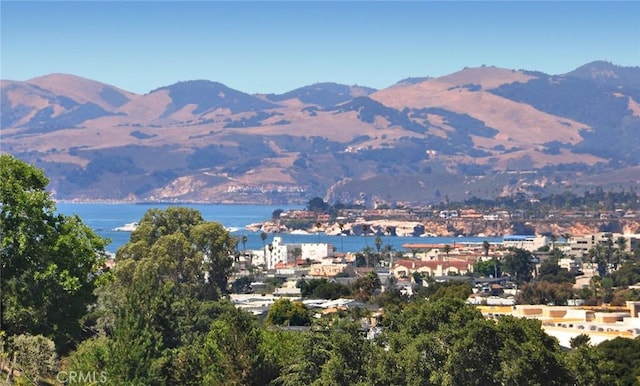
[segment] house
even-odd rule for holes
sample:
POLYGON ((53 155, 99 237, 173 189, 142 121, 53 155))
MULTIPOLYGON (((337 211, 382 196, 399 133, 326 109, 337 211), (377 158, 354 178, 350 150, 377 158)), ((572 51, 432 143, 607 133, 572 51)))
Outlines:
POLYGON ((428 261, 405 259, 397 260, 392 268, 394 276, 401 278, 411 277, 415 271, 428 277, 442 276, 459 275, 464 275, 473 270, 473 261, 455 260, 430 260, 428 261))
POLYGON ((334 277, 340 274, 344 274, 353 275, 353 265, 349 264, 312 264, 307 275, 316 278, 321 278, 334 277))

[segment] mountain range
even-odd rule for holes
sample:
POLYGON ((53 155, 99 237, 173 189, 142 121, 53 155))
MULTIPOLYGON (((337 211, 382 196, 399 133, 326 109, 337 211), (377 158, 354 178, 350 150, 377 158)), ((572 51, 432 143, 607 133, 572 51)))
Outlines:
POLYGON ((551 75, 536 71, 507 69, 490 66, 467 68, 446 76, 406 78, 385 89, 329 83, 313 84, 281 94, 249 94, 209 80, 190 80, 163 87, 142 95, 69 74, 51 74, 24 81, 0 80, 0 122, 1 150, 45 169, 54 198, 63 200, 188 201, 224 203, 306 203, 311 197, 323 197, 329 202, 372 204, 432 203, 476 197, 485 198, 524 193, 533 197, 568 190, 578 192, 600 187, 607 189, 636 188, 640 183, 640 67, 624 67, 597 60, 565 74, 551 75))

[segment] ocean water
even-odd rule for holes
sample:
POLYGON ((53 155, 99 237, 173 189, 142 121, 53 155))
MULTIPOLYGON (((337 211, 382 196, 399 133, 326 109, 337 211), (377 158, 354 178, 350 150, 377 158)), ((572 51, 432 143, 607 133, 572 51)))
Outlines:
MULTIPOLYGON (((108 252, 115 253, 119 248, 130 240, 130 232, 116 231, 116 228, 132 222, 139 222, 145 213, 152 208, 165 209, 170 206, 177 206, 188 207, 199 211, 205 220, 219 222, 234 234, 240 237, 247 235, 246 249, 263 249, 263 243, 259 232, 248 231, 244 228, 250 224, 268 221, 274 210, 302 209, 300 206, 254 205, 164 204, 116 204, 94 203, 57 203, 57 211, 66 215, 77 214, 87 226, 92 228, 99 235, 112 241, 106 248, 108 252)), ((357 252, 368 246, 375 249, 375 236, 329 236, 322 233, 305 235, 281 233, 277 234, 269 234, 264 243, 269 244, 275 236, 281 237, 284 243, 331 243, 338 252, 357 252)), ((481 244, 485 239, 492 243, 502 243, 502 238, 452 237, 395 237, 386 235, 381 237, 383 241, 383 246, 390 245, 395 250, 403 250, 402 244, 413 243, 446 243, 453 246, 457 244, 476 243, 481 244)))

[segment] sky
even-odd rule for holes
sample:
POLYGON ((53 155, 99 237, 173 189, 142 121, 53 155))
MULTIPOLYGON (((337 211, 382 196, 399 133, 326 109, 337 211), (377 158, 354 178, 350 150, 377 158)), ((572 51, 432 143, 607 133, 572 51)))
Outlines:
POLYGON ((621 66, 640 66, 640 1, 581 2, 577 1, 473 1, 469 2, 447 1, 332 1, 328 2, 298 1, 279 2, 269 1, 206 1, 184 2, 162 1, 106 1, 38 2, 2 0, 0 4, 0 78, 23 81, 52 73, 67 73, 91 79, 141 94, 181 81, 203 79, 219 82, 245 93, 282 93, 319 82, 332 82, 383 89, 407 77, 442 76, 470 67, 487 66, 538 71, 550 74, 563 74, 591 61, 604 60, 621 66))

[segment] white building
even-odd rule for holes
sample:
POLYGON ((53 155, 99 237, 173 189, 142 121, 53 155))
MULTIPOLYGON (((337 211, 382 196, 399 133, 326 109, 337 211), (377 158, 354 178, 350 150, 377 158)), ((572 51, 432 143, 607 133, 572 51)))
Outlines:
POLYGON ((265 257, 267 269, 274 269, 277 263, 290 264, 295 264, 297 259, 315 261, 321 261, 321 259, 334 256, 333 245, 324 243, 312 243, 290 244, 285 244, 280 236, 273 237, 272 243, 268 245, 265 251, 266 255, 265 257))
POLYGON ((540 248, 548 245, 548 239, 546 236, 526 235, 504 235, 503 238, 503 246, 506 248, 515 248, 524 249, 532 252, 536 251, 540 248))

